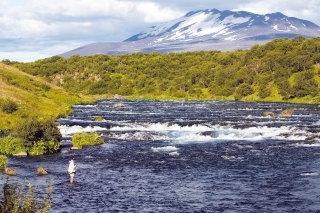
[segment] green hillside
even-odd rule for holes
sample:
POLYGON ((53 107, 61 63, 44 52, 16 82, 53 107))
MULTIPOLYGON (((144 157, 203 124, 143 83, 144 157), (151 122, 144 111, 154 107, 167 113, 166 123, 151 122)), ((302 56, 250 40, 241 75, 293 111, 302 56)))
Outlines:
POLYGON ((165 54, 155 53, 139 53, 120 55, 99 55, 81 57, 77 54, 67 59, 57 56, 40 60, 30 63, 24 63, 7 61, 3 62, 12 65, 34 76, 38 76, 55 85, 75 94, 112 96, 116 93, 129 98, 152 99, 208 100, 227 100, 283 102, 320 103, 319 89, 320 81, 319 75, 320 51, 320 38, 306 38, 299 36, 292 39, 276 39, 263 45, 255 45, 248 50, 238 50, 230 52, 211 51, 186 52, 165 54))
POLYGON ((54 119, 61 116, 65 116, 71 112, 71 107, 73 104, 93 101, 92 99, 80 97, 79 95, 73 95, 69 94, 63 89, 46 82, 38 77, 32 76, 21 71, 15 68, 0 62, 0 130, 3 131, 11 130, 15 125, 19 124, 29 118, 35 117, 38 119, 54 119))

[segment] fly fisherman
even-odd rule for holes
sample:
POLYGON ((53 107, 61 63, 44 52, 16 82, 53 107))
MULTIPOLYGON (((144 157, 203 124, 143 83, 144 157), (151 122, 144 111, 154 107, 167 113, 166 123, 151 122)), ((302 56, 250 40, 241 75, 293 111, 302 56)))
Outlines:
POLYGON ((69 162, 68 172, 70 176, 70 183, 73 183, 74 179, 74 176, 76 172, 76 165, 73 157, 69 162))

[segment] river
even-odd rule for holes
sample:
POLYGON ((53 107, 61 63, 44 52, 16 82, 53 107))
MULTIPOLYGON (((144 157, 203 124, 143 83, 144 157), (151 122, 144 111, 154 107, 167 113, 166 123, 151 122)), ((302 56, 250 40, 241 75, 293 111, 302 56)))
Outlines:
MULTIPOLYGON (((20 158, 10 157, 8 163, 19 175, 9 178, 9 182, 20 182, 37 186, 37 190, 42 191, 52 183, 54 188, 52 196, 53 205, 50 212, 207 212, 320 212, 320 144, 319 140, 320 118, 319 105, 297 104, 200 101, 149 101, 101 100, 92 105, 77 105, 73 107, 74 113, 65 118, 58 120, 63 139, 61 152, 49 156, 20 158), (72 133, 96 131, 105 140, 105 144, 99 146, 85 147, 81 150, 70 150, 72 133), (67 171, 68 162, 74 157, 78 168, 74 184, 69 184, 67 171), (264 112, 269 111, 279 114, 286 108, 294 109, 293 117, 287 118, 264 116, 264 112), (48 176, 36 177, 36 169, 40 166, 44 167, 50 172, 48 176), (103 121, 94 121, 97 116, 102 116, 103 121), (121 102, 124 107, 114 107, 121 102), (311 138, 313 143, 306 142, 311 138)), ((0 177, 3 182, 7 177, 2 173, 0 177)))

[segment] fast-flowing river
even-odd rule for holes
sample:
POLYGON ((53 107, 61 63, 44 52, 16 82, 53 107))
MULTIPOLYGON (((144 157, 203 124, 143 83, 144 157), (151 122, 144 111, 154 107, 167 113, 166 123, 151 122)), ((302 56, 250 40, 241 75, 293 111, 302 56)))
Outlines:
MULTIPOLYGON (((54 191, 52 197, 53 204, 51 212, 195 212, 320 212, 320 109, 319 105, 307 105, 272 103, 217 102, 207 101, 136 101, 102 100, 93 105, 82 105, 74 106, 74 113, 66 118, 59 120, 59 127, 63 136, 63 146, 61 152, 52 156, 22 158, 10 157, 8 165, 16 170, 18 176, 9 178, 9 182, 20 182, 38 186, 38 190, 43 190, 53 182, 54 191), (96 131, 105 139, 105 145, 85 147, 81 150, 70 150, 70 140, 73 133, 84 131, 96 131), (68 162, 74 156, 78 169, 74 184, 69 184, 67 171, 68 162), (293 117, 287 118, 264 116, 264 112, 269 111, 279 114, 286 108, 294 109, 293 117), (40 166, 46 167, 50 174, 42 177, 36 177, 36 169, 40 166), (102 116, 103 121, 94 121, 97 116, 102 116), (113 107, 121 102, 124 107, 113 107)), ((5 175, 1 173, 1 178, 5 181, 5 175)))

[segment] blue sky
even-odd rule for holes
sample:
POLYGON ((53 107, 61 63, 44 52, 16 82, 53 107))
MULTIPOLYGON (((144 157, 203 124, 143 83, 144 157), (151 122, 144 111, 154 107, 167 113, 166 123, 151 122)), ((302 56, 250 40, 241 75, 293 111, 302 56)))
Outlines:
POLYGON ((263 14, 275 12, 281 12, 286 15, 308 20, 320 25, 320 0, 310 0, 306 1, 298 0, 267 0, 269 1, 251 0, 224 1, 216 0, 119 0, 65 0, 61 1, 43 0, 0 0, 0 60, 7 59, 21 61, 32 61, 57 55, 89 43, 98 42, 117 42, 122 41, 152 26, 178 18, 190 11, 215 8, 221 10, 243 10, 259 14, 263 14))

